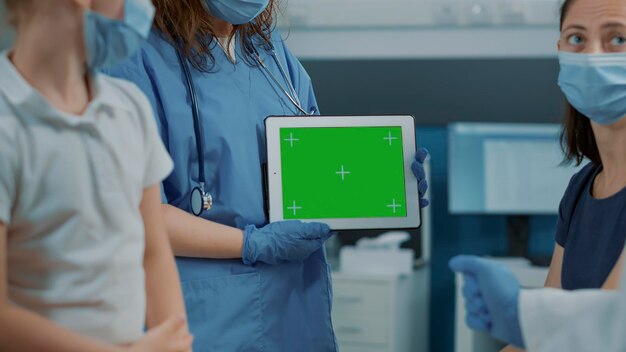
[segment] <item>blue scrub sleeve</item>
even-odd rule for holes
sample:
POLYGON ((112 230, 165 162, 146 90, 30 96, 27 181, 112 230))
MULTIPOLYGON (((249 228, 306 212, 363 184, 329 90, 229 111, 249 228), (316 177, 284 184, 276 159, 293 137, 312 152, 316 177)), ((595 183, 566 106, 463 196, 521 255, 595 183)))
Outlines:
MULTIPOLYGON (((143 68, 141 53, 132 57, 125 63, 115 68, 104 70, 103 73, 115 77, 127 80, 135 84, 148 100, 150 109, 150 114, 156 123, 158 134, 161 139, 160 144, 165 146, 165 150, 167 151, 168 140, 167 135, 167 124, 162 109, 154 92, 147 71, 139 72, 131 68, 143 68)), ((163 204, 167 204, 168 200, 164 190, 163 184, 161 182, 161 199, 163 204)), ((152 133, 148 139, 154 139, 152 133)), ((162 153, 160 151, 156 151, 157 155, 162 153)))
POLYGON ((0 222, 7 224, 11 223, 11 210, 15 201, 16 193, 17 177, 16 177, 18 157, 16 148, 16 144, 13 137, 10 132, 3 129, 0 124, 0 222))
POLYGON ((140 102, 139 107, 144 134, 144 176, 143 185, 145 189, 156 184, 161 184, 173 170, 173 162, 166 149, 159 134, 152 111, 150 104, 141 91, 137 90, 137 98, 140 102))

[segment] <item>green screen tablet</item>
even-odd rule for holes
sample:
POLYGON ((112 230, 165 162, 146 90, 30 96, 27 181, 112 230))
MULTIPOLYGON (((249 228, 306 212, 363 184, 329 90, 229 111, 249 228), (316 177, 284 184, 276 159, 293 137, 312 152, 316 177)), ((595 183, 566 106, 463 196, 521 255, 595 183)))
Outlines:
POLYGON ((319 221, 326 222, 334 229, 416 228, 420 225, 417 183, 409 168, 415 156, 415 143, 414 120, 411 116, 350 116, 328 117, 271 117, 266 120, 268 144, 268 184, 271 221, 290 220, 319 221))

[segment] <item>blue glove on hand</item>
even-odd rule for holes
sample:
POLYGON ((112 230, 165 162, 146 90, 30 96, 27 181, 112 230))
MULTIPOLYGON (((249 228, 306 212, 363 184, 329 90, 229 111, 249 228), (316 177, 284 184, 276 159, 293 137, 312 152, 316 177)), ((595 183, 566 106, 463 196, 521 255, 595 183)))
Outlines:
POLYGON ((422 208, 428 207, 430 203, 428 199, 424 199, 424 196, 428 189, 428 183, 426 179, 424 167, 424 162, 429 154, 428 150, 424 148, 419 148, 414 162, 412 166, 413 175, 414 174, 418 181, 418 189, 420 200, 420 204, 422 208))
POLYGON ((503 265, 487 260, 472 256, 457 256, 450 261, 450 268, 454 271, 462 274, 464 279, 463 295, 466 303, 467 317, 467 323, 469 327, 475 330, 485 331, 497 339, 520 348, 525 348, 519 320, 519 297, 521 286, 513 274, 503 265))
POLYGON ((276 265, 286 261, 292 261, 305 260, 322 247, 327 239, 331 236, 330 228, 326 224, 318 223, 303 223, 299 221, 287 221, 272 223, 258 230, 253 224, 246 227, 244 233, 244 241, 242 255, 243 262, 247 265, 251 265, 260 262, 272 265, 276 265))

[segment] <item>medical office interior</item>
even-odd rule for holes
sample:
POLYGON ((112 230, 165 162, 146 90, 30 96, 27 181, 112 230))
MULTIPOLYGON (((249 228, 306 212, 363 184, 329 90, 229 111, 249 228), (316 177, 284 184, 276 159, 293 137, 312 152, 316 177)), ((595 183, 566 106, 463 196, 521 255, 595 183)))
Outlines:
MULTIPOLYGON (((343 253, 335 280, 334 325, 343 351, 497 351, 502 346, 486 336, 472 333, 464 324, 464 311, 456 312, 455 276, 448 268, 448 259, 459 253, 515 258, 530 257, 536 262, 546 261, 553 249, 558 203, 575 169, 559 167, 562 156, 556 139, 563 114, 564 99, 556 83, 558 72, 557 49, 559 0, 472 0, 449 1, 444 0, 332 1, 289 0, 285 11, 287 23, 284 30, 287 41, 312 77, 323 114, 411 114, 417 119, 417 143, 431 151, 429 179, 431 206, 423 212, 426 223, 405 247, 415 250, 414 284, 411 302, 395 302, 390 306, 410 304, 411 327, 403 331, 401 316, 380 314, 379 286, 366 287, 368 273, 376 272, 377 263, 364 257, 360 262, 352 259, 352 251, 343 253), (412 340, 410 346, 393 346, 393 340, 398 331, 407 332, 412 340), (343 271, 365 273, 362 283, 356 274, 353 282, 343 271)), ((507 259, 527 287, 543 286, 547 268, 529 265, 527 259, 507 259)), ((353 244, 358 236, 340 236, 344 243, 353 244)))
MULTIPOLYGON (((382 235, 378 232, 342 232, 327 244, 333 269, 334 291, 333 323, 342 352, 393 352, 426 351, 445 352, 496 351, 503 346, 485 335, 472 332, 463 324, 464 312, 455 310, 460 297, 455 276, 448 268, 448 259, 460 253, 497 257, 513 269, 525 287, 542 287, 553 246, 559 201, 576 167, 559 165, 562 159, 558 136, 565 101, 557 86, 558 0, 283 0, 278 26, 291 49, 301 61, 312 78, 322 114, 332 115, 359 114, 410 114, 416 118, 417 144, 431 151, 427 165, 430 206, 423 210, 423 225, 419 231, 382 235)), ((10 46, 11 34, 3 25, 0 49, 10 46)))

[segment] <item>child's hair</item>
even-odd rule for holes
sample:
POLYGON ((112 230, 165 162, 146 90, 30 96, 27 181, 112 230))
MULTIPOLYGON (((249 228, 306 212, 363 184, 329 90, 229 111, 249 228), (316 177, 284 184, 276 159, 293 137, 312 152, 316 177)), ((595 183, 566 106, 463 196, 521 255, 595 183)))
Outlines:
POLYGON ((16 27, 21 19, 31 6, 32 0, 4 0, 5 5, 7 14, 8 14, 7 18, 8 22, 11 26, 16 27))

